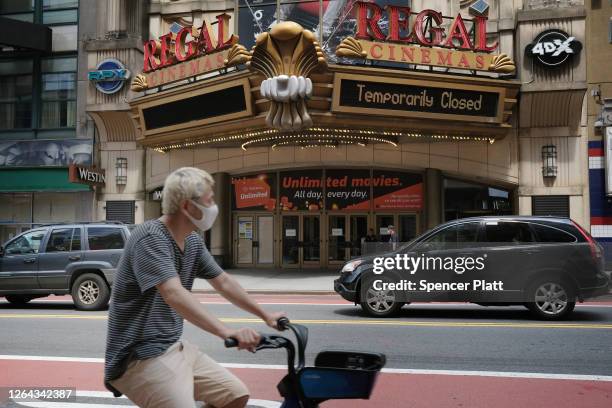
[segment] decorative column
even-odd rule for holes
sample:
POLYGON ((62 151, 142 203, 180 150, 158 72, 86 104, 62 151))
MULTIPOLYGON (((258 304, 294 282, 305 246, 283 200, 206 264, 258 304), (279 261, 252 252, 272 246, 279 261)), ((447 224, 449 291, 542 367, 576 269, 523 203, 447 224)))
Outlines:
POLYGON ((219 209, 218 217, 212 228, 211 233, 210 252, 220 266, 225 267, 230 264, 231 244, 231 204, 230 195, 231 179, 228 173, 220 172, 212 175, 215 182, 214 188, 215 200, 219 209))
POLYGON ((433 228, 443 222, 442 212, 443 214, 442 174, 440 170, 431 168, 426 168, 425 181, 426 198, 425 202, 426 226, 427 229, 433 228))

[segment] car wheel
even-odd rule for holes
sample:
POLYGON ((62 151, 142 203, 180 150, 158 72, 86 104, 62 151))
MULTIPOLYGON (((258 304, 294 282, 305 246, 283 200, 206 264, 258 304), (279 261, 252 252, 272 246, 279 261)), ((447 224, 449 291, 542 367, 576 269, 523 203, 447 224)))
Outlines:
MULTIPOLYGON (((360 304, 362 308, 368 315, 376 317, 389 317, 398 313, 398 312, 405 303, 398 301, 398 296, 396 291, 386 290, 376 290, 372 287, 373 279, 371 279, 366 282, 366 286, 362 286, 360 297, 360 304)), ((384 282, 391 282, 388 278, 378 278, 384 282)))
POLYGON ((33 299, 32 297, 20 295, 9 295, 5 297, 8 302, 15 305, 24 305, 33 299))
POLYGON ((108 304, 110 297, 110 290, 105 280, 97 274, 87 273, 78 277, 74 282, 71 291, 73 301, 77 309, 82 310, 100 310, 105 308, 108 304))
POLYGON ((568 316, 574 310, 575 304, 575 298, 574 291, 571 285, 553 278, 541 279, 533 283, 530 287, 527 292, 529 302, 526 305, 533 315, 542 320, 560 320, 568 316))

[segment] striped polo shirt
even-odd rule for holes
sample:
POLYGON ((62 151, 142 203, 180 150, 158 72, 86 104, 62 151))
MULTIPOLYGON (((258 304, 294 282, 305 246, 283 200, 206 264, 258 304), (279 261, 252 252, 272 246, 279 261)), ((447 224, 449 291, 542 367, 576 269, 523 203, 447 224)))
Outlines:
POLYGON ((183 318, 173 309, 167 305, 155 286, 178 275, 182 284, 187 290, 191 290, 195 276, 210 279, 220 275, 223 271, 209 253, 199 235, 194 232, 185 239, 184 252, 180 250, 167 228, 161 221, 156 219, 148 221, 134 229, 127 243, 122 257, 118 265, 117 272, 113 285, 108 320, 108 327, 105 360, 105 386, 117 396, 122 395, 108 383, 122 376, 131 360, 152 358, 162 354, 181 337, 183 330, 183 318))

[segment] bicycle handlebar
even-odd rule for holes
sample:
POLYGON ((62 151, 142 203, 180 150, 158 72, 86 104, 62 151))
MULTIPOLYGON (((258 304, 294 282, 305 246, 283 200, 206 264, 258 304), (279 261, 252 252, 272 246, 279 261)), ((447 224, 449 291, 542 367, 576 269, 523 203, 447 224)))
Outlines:
MULTIPOLYGON (((287 330, 288 326, 290 322, 288 318, 286 317, 282 317, 277 320, 277 325, 278 329, 282 331, 287 330)), ((231 337, 224 340, 224 344, 226 348, 233 348, 238 346, 239 344, 238 340, 234 338, 231 337)), ((262 336, 259 346, 260 345, 264 344, 266 337, 267 336, 263 335, 262 336)))
POLYGON ((239 343, 237 342, 239 341, 234 338, 231 338, 231 337, 224 340, 224 344, 226 348, 230 348, 237 347, 239 343))

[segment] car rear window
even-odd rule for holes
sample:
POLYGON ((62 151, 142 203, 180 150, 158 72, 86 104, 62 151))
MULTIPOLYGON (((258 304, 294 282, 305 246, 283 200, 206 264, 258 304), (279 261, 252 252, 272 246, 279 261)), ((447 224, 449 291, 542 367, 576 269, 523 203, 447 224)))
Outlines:
POLYGON ((494 221, 485 223, 485 231, 486 241, 492 243, 525 243, 534 242, 535 239, 527 223, 521 222, 509 222, 494 221))
POLYGON ((537 224, 532 224, 536 234, 538 242, 549 243, 564 243, 575 242, 578 240, 574 236, 566 232, 554 227, 537 224))
POLYGON ((124 247, 124 239, 120 228, 108 227, 88 227, 88 241, 90 250, 98 250, 121 249, 124 247))

